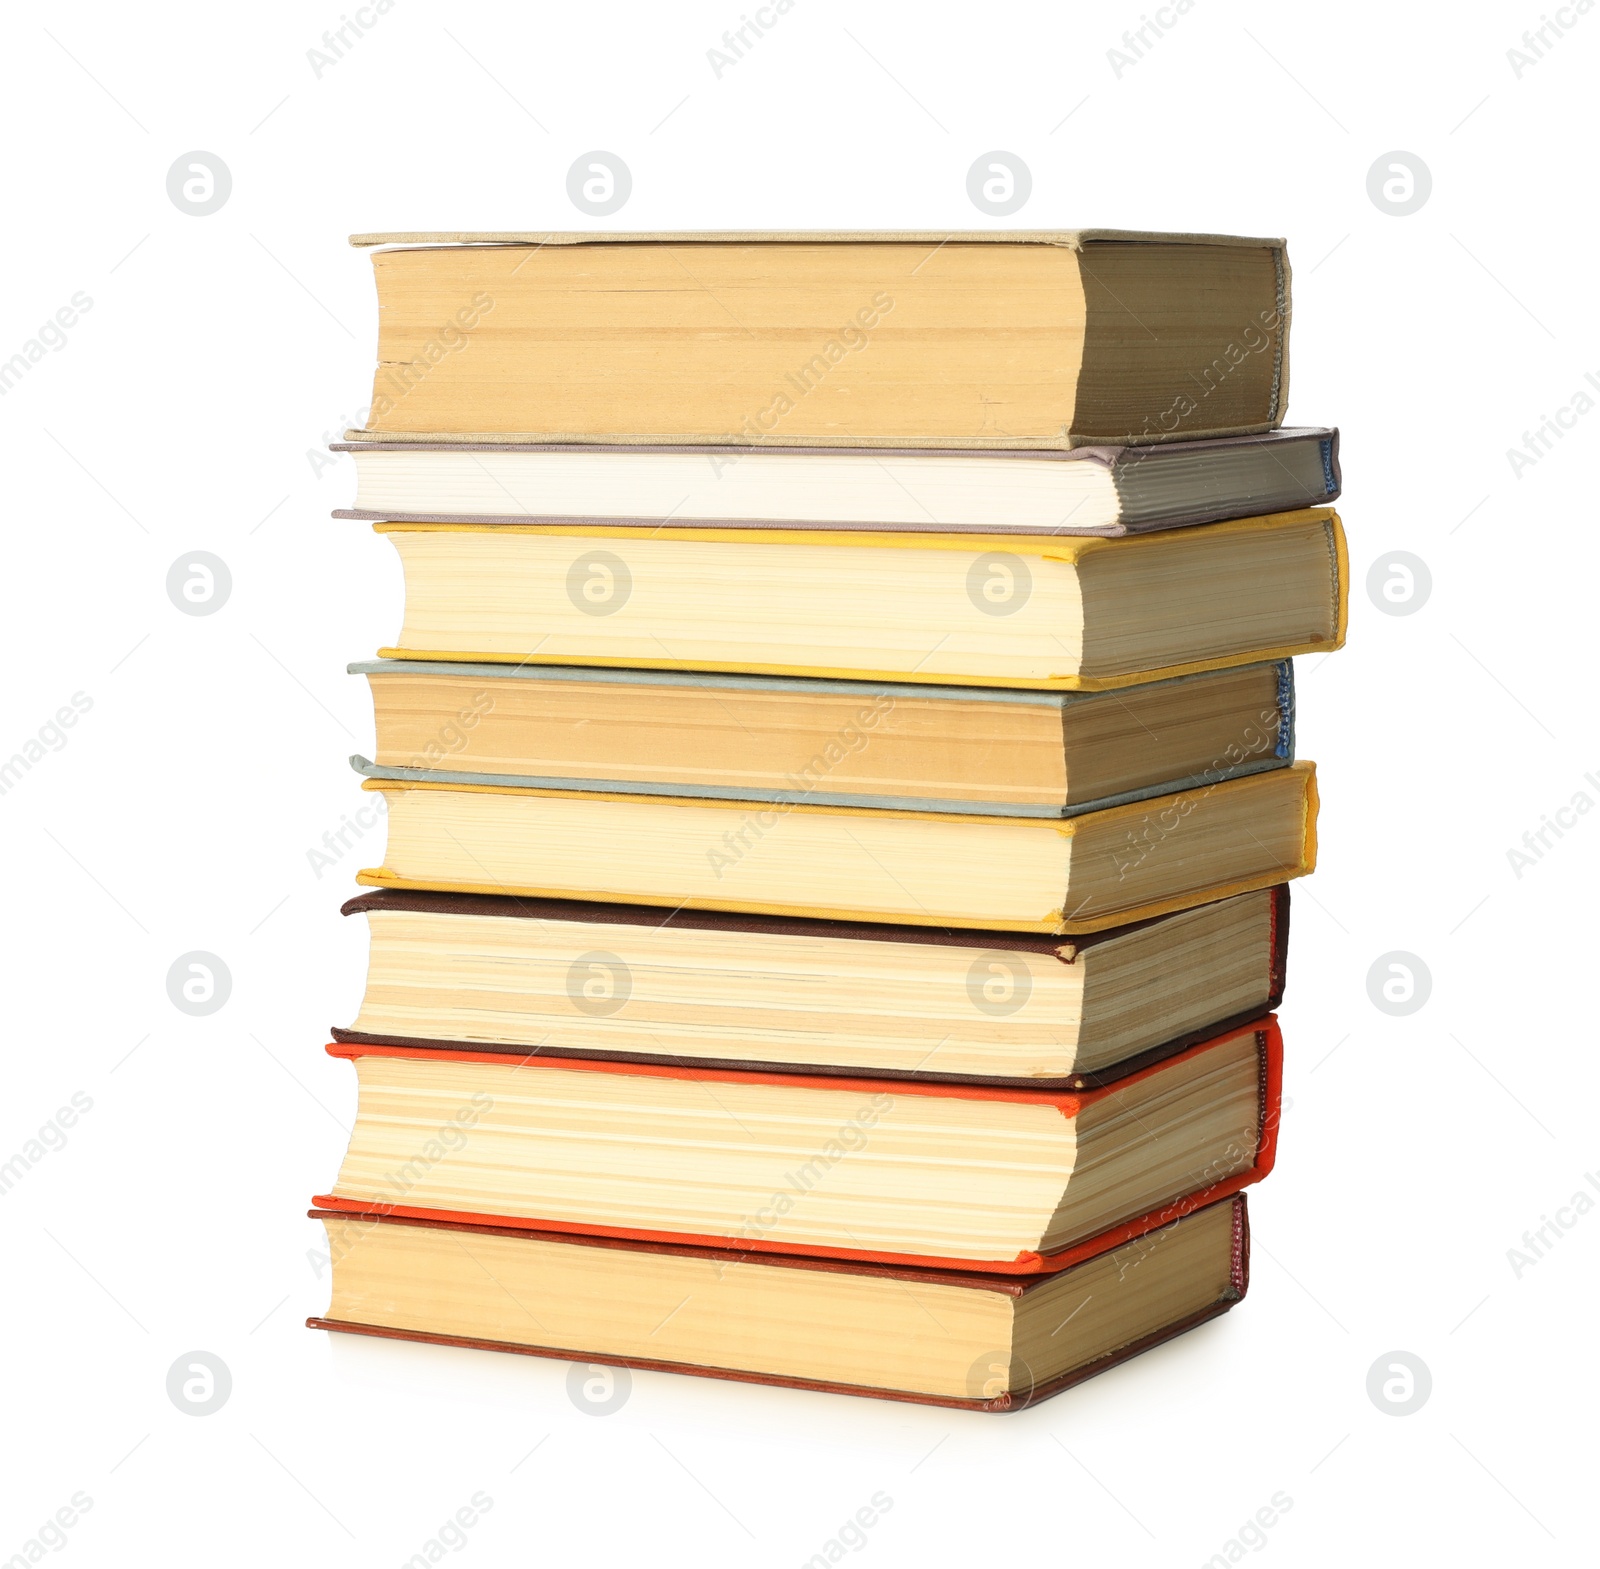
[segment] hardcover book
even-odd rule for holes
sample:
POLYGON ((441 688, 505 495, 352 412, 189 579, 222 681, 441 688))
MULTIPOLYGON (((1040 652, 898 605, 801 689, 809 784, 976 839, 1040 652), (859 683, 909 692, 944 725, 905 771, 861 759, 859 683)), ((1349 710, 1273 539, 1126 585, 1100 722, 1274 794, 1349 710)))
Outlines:
POLYGON ((395 1216, 384 1212, 311 1211, 326 1229, 333 1283, 328 1313, 308 1320, 312 1328, 406 1340, 997 1412, 1021 1410, 1225 1312, 1245 1296, 1248 1284, 1249 1234, 1244 1193, 1124 1240, 1053 1275, 1024 1277, 770 1255, 740 1257, 713 1249, 395 1216))
POLYGON ((1276 1008, 1284 989, 1290 891, 1283 885, 1074 940, 958 929, 767 918, 576 901, 382 891, 349 900, 344 913, 364 916, 371 931, 365 996, 352 1026, 332 1032, 340 1044, 413 1046, 806 1074, 904 1077, 1077 1091, 1105 1084, 1276 1008))
POLYGON ((752 1253, 778 1253, 963 1267, 1008 1274, 1053 1273, 1160 1218, 1168 1221, 1261 1179, 1272 1165, 1281 1091, 1281 1040, 1270 1015, 1098 1089, 1078 1093, 906 1080, 855 1079, 381 1046, 329 1045, 328 1052, 353 1061, 361 1093, 350 1145, 333 1191, 314 1200, 323 1208, 712 1246, 752 1253))
POLYGON ((407 587, 400 643, 381 655, 412 660, 617 666, 919 683, 1094 690, 1339 647, 1345 635, 1348 569, 1342 528, 1330 509, 1314 509, 1117 539, 994 535, 977 543, 967 534, 681 529, 653 533, 598 525, 375 524, 398 551, 407 587))
POLYGON ((792 446, 1059 448, 1110 442, 1151 442, 1265 431, 1280 425, 1288 394, 1289 266, 1282 240, 1084 230, 953 233, 358 234, 351 243, 372 248, 379 306, 378 363, 366 428, 351 437, 732 445, 773 441, 792 446))
POLYGON ((376 718, 376 763, 356 756, 352 765, 371 778, 757 801, 1062 818, 1283 766, 1293 760, 1293 682, 1290 661, 1225 669, 1102 693, 1069 693, 527 664, 486 665, 388 660, 350 666, 369 680, 376 718))
POLYGON ((1260 435, 1135 447, 1093 446, 1060 451, 959 453, 907 450, 635 446, 389 441, 336 442, 330 450, 353 454, 357 485, 355 507, 333 512, 340 519, 449 522, 596 521, 650 529, 706 526, 833 530, 1114 536, 1330 504, 1341 493, 1337 430, 1287 427, 1260 435))
POLYGON ((366 886, 586 900, 772 915, 1065 934, 1098 931, 1286 881, 1314 868, 1317 799, 1312 765, 1297 764, 1062 820, 668 797, 370 779, 362 787, 383 795, 388 832, 384 863, 356 876, 366 886))

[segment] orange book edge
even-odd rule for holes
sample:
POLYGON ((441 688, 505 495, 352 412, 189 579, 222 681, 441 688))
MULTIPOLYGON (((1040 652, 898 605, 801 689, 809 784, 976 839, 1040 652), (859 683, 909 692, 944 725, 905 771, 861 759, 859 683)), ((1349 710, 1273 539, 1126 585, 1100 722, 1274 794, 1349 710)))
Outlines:
MULTIPOLYGON (((541 1059, 536 1066, 547 1071, 593 1072, 740 1083, 795 1083, 806 1088, 921 1095, 1050 1104, 1072 1117, 1085 1105, 1247 1033, 1258 1035, 1261 1052, 1260 1131, 1254 1165, 1084 1240, 1048 1253, 1025 1251, 1008 1261, 911 1254, 755 1239, 740 1242, 724 1235, 580 1224, 560 1220, 380 1203, 320 1193, 311 1200, 318 1208, 339 1213, 413 1219, 705 1247, 735 1256, 778 1254, 928 1268, 1022 1275, 1051 1274, 1120 1246, 1264 1179, 1275 1163, 1282 1090, 1282 1038, 1275 1014, 1201 1043, 1174 1057, 1099 1089, 1067 1094, 1006 1088, 887 1080, 806 1077, 731 1069, 703 1069, 582 1059, 541 1059)), ((444 1050, 331 1043, 325 1048, 331 1057, 351 1059, 366 1056, 481 1062, 506 1067, 507 1055, 444 1050)), ((520 1060, 524 1067, 535 1062, 532 1055, 520 1060)))

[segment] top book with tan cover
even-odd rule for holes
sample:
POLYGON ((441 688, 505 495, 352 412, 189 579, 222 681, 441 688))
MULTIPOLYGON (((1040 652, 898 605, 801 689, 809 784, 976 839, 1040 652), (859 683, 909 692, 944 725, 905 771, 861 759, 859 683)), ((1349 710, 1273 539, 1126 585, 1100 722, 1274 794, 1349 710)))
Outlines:
POLYGON ((351 243, 373 248, 380 321, 377 373, 365 428, 348 433, 352 441, 485 442, 1051 451, 1104 443, 1139 444, 1260 433, 1280 426, 1287 400, 1290 275, 1285 243, 1277 239, 1090 231, 933 232, 358 234, 351 243))

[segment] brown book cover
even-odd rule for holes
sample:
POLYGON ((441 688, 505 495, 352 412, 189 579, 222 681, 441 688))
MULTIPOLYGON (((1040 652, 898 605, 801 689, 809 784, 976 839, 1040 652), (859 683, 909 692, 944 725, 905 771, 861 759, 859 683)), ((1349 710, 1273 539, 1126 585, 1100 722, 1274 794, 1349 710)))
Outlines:
MULTIPOLYGON (((780 935, 968 947, 1029 953, 1070 963, 1085 949, 1157 923, 1163 916, 1072 938, 946 927, 924 927, 792 917, 769 917, 738 913, 553 899, 385 889, 350 898, 340 909, 347 916, 382 910, 715 931, 763 932, 780 935)), ((1245 1024, 1280 1005, 1285 990, 1291 891, 1286 883, 1273 888, 1273 947, 1270 996, 1264 1007, 1216 1020, 1097 1071, 1044 1080, 875 1069, 859 1073, 846 1067, 683 1056, 549 1048, 530 1053, 520 1045, 376 1035, 334 1027, 331 1038, 340 1044, 445 1049, 523 1057, 575 1058, 659 1064, 683 1068, 720 1069, 851 1078, 877 1078, 1075 1092, 1109 1085, 1245 1024)))
MULTIPOLYGON (((1047 1382, 990 1398, 957 1399, 928 1394, 796 1378, 696 1364, 603 1355, 580 1349, 465 1338, 312 1316, 306 1320, 307 1327, 376 1337, 623 1367, 644 1371, 683 1373, 734 1381, 988 1412, 1021 1411, 1223 1314, 1246 1296, 1249 1282, 1249 1225, 1246 1195, 1240 1193, 1219 1202, 1232 1209, 1232 1266, 1229 1288, 1213 1305, 1047 1382)), ((1050 1277, 1025 1279, 972 1272, 913 1268, 879 1263, 836 1262, 770 1253, 759 1260, 770 1267, 849 1274, 991 1291, 1017 1299, 1040 1288, 1050 1277)), ((548 1233, 440 1220, 401 1219, 378 1212, 363 1212, 362 1219, 376 1225, 402 1225, 536 1240, 563 1245, 714 1259, 725 1256, 724 1251, 691 1245, 633 1241, 565 1233, 548 1233)), ((348 1219, 346 1212, 316 1209, 307 1212, 312 1219, 348 1219)))

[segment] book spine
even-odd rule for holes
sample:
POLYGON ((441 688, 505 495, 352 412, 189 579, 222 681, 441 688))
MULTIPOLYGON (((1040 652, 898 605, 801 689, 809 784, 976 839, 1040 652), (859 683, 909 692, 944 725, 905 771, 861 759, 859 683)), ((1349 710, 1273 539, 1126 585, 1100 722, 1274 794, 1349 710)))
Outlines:
POLYGON ((1233 1232, 1231 1266, 1231 1288, 1234 1294, 1234 1300, 1242 1300, 1248 1291, 1250 1266, 1250 1234, 1247 1196, 1241 1192, 1231 1201, 1233 1205, 1233 1232))
POLYGON ((1290 917, 1290 886, 1285 883, 1272 890, 1270 937, 1271 946, 1269 1007, 1275 1010, 1281 1002, 1286 988, 1286 975, 1290 917))

